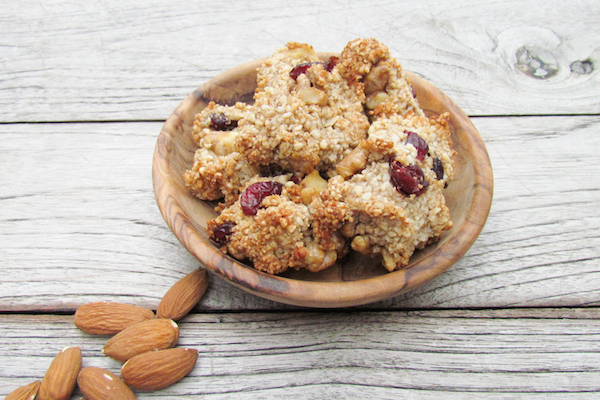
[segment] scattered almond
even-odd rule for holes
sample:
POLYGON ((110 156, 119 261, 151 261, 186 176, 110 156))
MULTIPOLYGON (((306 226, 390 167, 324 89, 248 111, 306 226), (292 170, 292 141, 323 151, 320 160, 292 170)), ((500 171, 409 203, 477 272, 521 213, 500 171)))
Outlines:
POLYGON ((79 307, 75 314, 75 325, 81 330, 87 333, 101 335, 113 335, 136 323, 155 318, 153 311, 148 309, 133 305, 114 302, 92 302, 79 307))
POLYGON ((198 355, 198 351, 194 349, 182 348, 174 348, 165 350, 144 353, 136 356, 127 361, 123 366, 121 370, 121 375, 126 384, 132 388, 138 390, 158 390, 174 384, 189 374, 194 367, 196 363, 198 355))
POLYGON ((86 400, 135 400, 136 396, 120 377, 105 369, 96 367, 84 367, 79 373, 77 379, 77 384, 86 400))
POLYGON ((68 400, 75 389, 77 376, 81 368, 82 360, 81 351, 79 347, 70 347, 62 350, 53 360, 44 377, 41 382, 38 395, 38 400, 68 400))
POLYGON ((181 279, 170 288, 164 296, 158 306, 157 313, 157 318, 168 318, 176 321, 182 318, 189 313, 194 306, 198 303, 204 294, 208 286, 209 279, 207 271, 203 268, 199 268, 181 279))
POLYGON ((35 400, 38 393, 41 381, 36 381, 29 384, 20 387, 9 393, 5 400, 35 400))
POLYGON ((179 338, 179 329, 177 324, 170 319, 155 319, 141 322, 131 326, 120 332, 107 341, 102 351, 106 355, 116 360, 123 362, 139 354, 150 351, 166 349, 170 348, 176 345, 179 338))

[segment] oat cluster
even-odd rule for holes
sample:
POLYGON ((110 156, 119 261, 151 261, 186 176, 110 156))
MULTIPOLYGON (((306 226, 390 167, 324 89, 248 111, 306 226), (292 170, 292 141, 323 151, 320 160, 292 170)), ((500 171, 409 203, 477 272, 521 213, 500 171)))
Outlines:
POLYGON ((442 191, 451 180, 454 173, 447 113, 431 119, 426 117, 418 104, 414 90, 400 64, 390 56, 388 48, 374 39, 357 39, 347 44, 340 56, 322 62, 310 45, 292 42, 277 51, 259 68, 253 104, 236 103, 233 107, 211 103, 196 116, 192 136, 198 147, 192 168, 184 173, 184 178, 191 192, 202 200, 223 200, 217 208, 221 215, 207 223, 210 238, 237 259, 250 261, 256 269, 272 274, 280 273, 290 268, 320 271, 334 264, 352 250, 368 255, 381 256, 383 265, 389 272, 406 266, 413 252, 438 239, 452 224, 442 191))

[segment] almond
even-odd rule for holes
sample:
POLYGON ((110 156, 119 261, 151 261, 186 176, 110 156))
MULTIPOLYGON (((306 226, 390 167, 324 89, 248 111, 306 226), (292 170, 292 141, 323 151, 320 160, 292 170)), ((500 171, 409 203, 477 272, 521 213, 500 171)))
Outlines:
POLYGON ((199 268, 181 279, 172 286, 163 297, 157 309, 157 318, 168 318, 176 321, 182 318, 189 313, 194 306, 198 303, 204 294, 208 286, 209 279, 207 271, 203 268, 199 268))
POLYGON ((38 395, 38 400, 68 400, 75 389, 77 376, 81 368, 82 360, 81 351, 79 347, 70 347, 62 350, 53 360, 41 382, 38 395))
POLYGON ((194 367, 198 356, 198 351, 194 349, 182 348, 175 348, 153 352, 143 353, 132 358, 125 363, 121 370, 121 375, 126 384, 137 390, 158 390, 174 384, 189 374, 194 367))
POLYGON ((96 367, 84 367, 79 373, 77 379, 78 386, 86 400, 135 400, 136 396, 120 377, 105 369, 96 367))
POLYGON ((38 393, 41 381, 36 381, 29 384, 20 387, 9 393, 5 400, 34 400, 38 393))
POLYGON ((169 319, 155 319, 141 322, 127 328, 117 334, 107 341, 102 351, 106 355, 118 361, 124 362, 136 355, 150 351, 157 350, 167 349, 175 346, 179 338, 179 329, 177 324, 173 321, 169 319))
POLYGON ((154 314, 151 310, 133 305, 114 302, 92 302, 79 307, 75 314, 75 325, 84 332, 92 334, 103 335, 113 335, 134 324, 140 322, 150 319, 154 319, 154 314))

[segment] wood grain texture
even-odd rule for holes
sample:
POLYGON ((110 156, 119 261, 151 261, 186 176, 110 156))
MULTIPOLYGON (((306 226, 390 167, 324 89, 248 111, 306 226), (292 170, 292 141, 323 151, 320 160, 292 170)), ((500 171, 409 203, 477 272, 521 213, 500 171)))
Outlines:
MULTIPOLYGON (((160 215, 152 192, 151 171, 152 155, 162 123, 88 123, 84 124, 22 124, 0 125, 0 247, 0 311, 44 310, 73 312, 79 305, 92 301, 119 301, 156 309, 162 295, 179 279, 200 265, 179 243, 160 215)), ((600 117, 515 117, 472 119, 486 143, 495 175, 494 202, 482 234, 464 257, 445 273, 422 287, 371 307, 414 308, 468 308, 522 306, 600 306, 600 213, 597 206, 600 183, 597 179, 600 117)), ((251 310, 282 309, 287 307, 247 294, 217 278, 212 280, 197 310, 251 310)))
MULTIPOLYGON (((378 398, 460 399, 469 398, 504 399, 594 399, 600 390, 600 320, 597 309, 516 309, 510 310, 331 313, 255 313, 199 314, 187 316, 180 324, 181 332, 179 346, 199 350, 198 362, 190 375, 178 383, 159 392, 137 393, 139 399, 168 398, 248 399, 253 398, 353 398, 367 396, 378 398)), ((0 317, 0 364, 0 395, 42 376, 55 354, 66 346, 78 345, 82 350, 84 366, 101 367, 119 375, 120 363, 103 356, 100 350, 106 339, 85 334, 75 329, 71 316, 4 315, 0 317)))
MULTIPOLYGON (((204 84, 187 97, 167 120, 158 138, 153 161, 153 186, 158 206, 168 225, 180 241, 206 268, 240 288, 264 298, 292 305, 322 308, 347 307, 367 304, 393 297, 419 286, 444 272, 465 253, 476 239, 487 219, 493 194, 493 178, 489 157, 481 137, 468 117, 450 98, 426 81, 407 71, 408 78, 426 115, 437 116, 448 112, 450 136, 454 155, 454 180, 444 193, 454 226, 442 235, 439 241, 414 254, 407 266, 399 271, 389 272, 367 257, 350 257, 350 261, 335 264, 321 273, 290 272, 277 276, 259 271, 223 254, 208 238, 206 223, 217 216, 210 203, 198 201, 186 185, 182 175, 191 168, 197 146, 192 139, 192 128, 196 115, 212 101, 219 104, 234 104, 240 101, 251 101, 256 89, 256 72, 264 60, 257 60, 225 72, 204 84)), ((333 53, 317 53, 321 60, 327 61, 333 53)))
POLYGON ((593 0, 432 1, 328 2, 234 1, 226 3, 113 0, 93 2, 0 0, 0 333, 0 396, 43 377, 54 356, 64 347, 80 345, 83 352, 83 366, 101 366, 118 374, 121 364, 100 354, 106 339, 85 334, 74 327, 72 313, 80 304, 107 299, 155 309, 164 293, 179 279, 200 266, 177 240, 161 217, 152 193, 151 158, 162 123, 193 89, 231 67, 268 55, 289 40, 311 43, 319 51, 339 51, 350 39, 372 36, 386 43, 407 70, 414 71, 450 96, 471 118, 486 143, 494 171, 494 202, 486 224, 476 243, 448 272, 407 294, 353 310, 310 313, 251 295, 213 276, 202 302, 181 323, 181 344, 201 351, 192 376, 159 393, 138 393, 140 399, 370 398, 445 399, 597 399, 600 379, 600 266, 599 158, 600 140, 599 9, 593 0), (33 315, 36 310, 56 315, 33 315))
POLYGON ((598 62, 600 54, 600 34, 595 27, 600 17, 597 5, 591 0, 561 1, 533 1, 517 0, 498 2, 463 0, 441 4, 437 1, 380 1, 375 8, 371 2, 329 1, 325 2, 237 1, 228 8, 217 2, 140 2, 131 0, 92 2, 17 2, 4 0, 0 9, 0 121, 164 120, 190 91, 221 72, 254 59, 266 57, 289 40, 311 43, 319 51, 340 51, 347 42, 358 37, 374 37, 388 45, 407 70, 415 71, 451 97, 470 115, 590 114, 600 112, 598 62))

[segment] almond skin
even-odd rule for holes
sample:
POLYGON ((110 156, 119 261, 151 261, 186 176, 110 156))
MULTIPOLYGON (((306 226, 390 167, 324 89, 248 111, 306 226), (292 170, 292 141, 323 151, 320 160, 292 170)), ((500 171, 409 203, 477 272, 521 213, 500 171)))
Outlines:
POLYGON ((199 268, 181 279, 172 286, 163 297, 157 309, 157 318, 168 318, 176 321, 187 315, 191 310, 200 300, 204 294, 208 286, 209 278, 207 271, 203 268, 199 268))
POLYGON ((82 331, 90 334, 103 335, 113 335, 136 323, 155 318, 153 311, 148 309, 128 304, 113 302, 92 302, 79 307, 75 314, 75 325, 82 331))
POLYGON ((38 393, 41 381, 36 381, 26 385, 22 386, 9 393, 5 400, 34 400, 38 393))
POLYGON ((41 382, 38 395, 38 400, 68 400, 75 389, 77 376, 81 368, 82 360, 81 351, 79 347, 70 347, 62 350, 53 360, 44 377, 41 382))
POLYGON ((77 384, 86 400, 135 400, 136 396, 120 377, 109 371, 102 368, 94 367, 84 367, 79 373, 77 380, 77 384))
POLYGON ((155 319, 141 322, 127 328, 117 334, 107 341, 102 351, 105 355, 119 361, 124 362, 136 355, 150 351, 167 349, 173 347, 177 344, 179 337, 179 329, 177 324, 173 321, 169 319, 155 319))
POLYGON ((174 348, 159 351, 143 353, 132 358, 124 364, 121 370, 121 375, 126 384, 132 388, 138 390, 160 390, 177 382, 189 374, 194 367, 196 363, 198 355, 198 351, 194 349, 182 348, 174 348))

